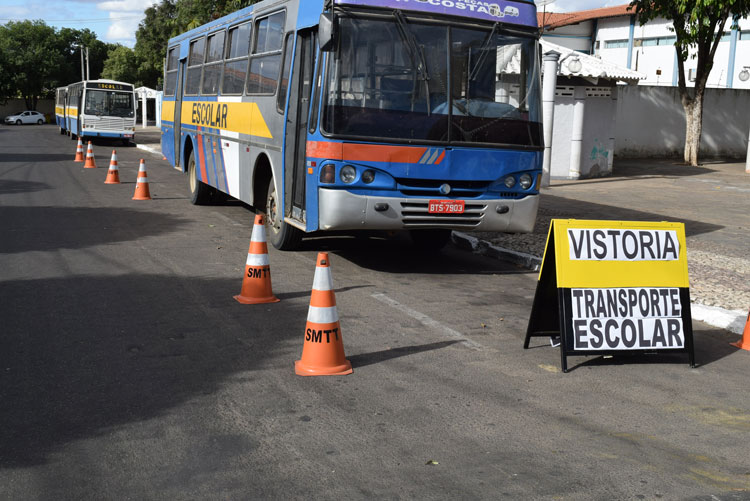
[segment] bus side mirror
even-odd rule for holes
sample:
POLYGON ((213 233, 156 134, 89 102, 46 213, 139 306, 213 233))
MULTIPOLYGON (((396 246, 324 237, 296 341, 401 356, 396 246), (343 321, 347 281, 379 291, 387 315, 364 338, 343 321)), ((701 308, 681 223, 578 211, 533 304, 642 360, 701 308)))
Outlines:
POLYGON ((319 16, 318 37, 321 51, 328 52, 333 50, 335 42, 333 18, 332 12, 324 12, 319 16))

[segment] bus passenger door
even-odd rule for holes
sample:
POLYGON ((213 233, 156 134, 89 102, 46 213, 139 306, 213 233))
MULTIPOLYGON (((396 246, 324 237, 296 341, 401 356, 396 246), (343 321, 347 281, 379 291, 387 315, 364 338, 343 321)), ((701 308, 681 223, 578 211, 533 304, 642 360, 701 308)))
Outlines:
POLYGON ((181 139, 181 110, 183 90, 183 79, 185 71, 186 58, 182 58, 178 64, 178 72, 175 93, 174 122, 173 129, 174 133, 175 159, 174 163, 175 167, 181 166, 182 162, 181 139))
POLYGON ((300 32, 297 36, 292 78, 290 85, 290 93, 285 142, 285 215, 301 222, 305 222, 306 145, 313 75, 315 52, 315 32, 309 30, 304 32, 300 32))

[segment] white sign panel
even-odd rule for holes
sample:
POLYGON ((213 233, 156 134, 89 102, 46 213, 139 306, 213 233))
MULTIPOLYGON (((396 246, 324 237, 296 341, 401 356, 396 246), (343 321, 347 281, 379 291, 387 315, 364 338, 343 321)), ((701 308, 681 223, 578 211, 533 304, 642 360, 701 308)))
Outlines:
POLYGON ((616 350, 681 349, 685 347, 685 337, 682 318, 682 307, 679 288, 575 288, 571 290, 574 349, 583 351, 616 350))

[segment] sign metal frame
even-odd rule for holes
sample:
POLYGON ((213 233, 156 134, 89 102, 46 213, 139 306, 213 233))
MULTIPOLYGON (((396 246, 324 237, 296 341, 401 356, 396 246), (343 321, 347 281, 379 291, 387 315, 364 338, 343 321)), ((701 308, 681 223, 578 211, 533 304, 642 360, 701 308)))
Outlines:
POLYGON ((561 370, 568 373, 567 356, 631 355, 687 353, 690 367, 695 367, 694 346, 688 282, 684 230, 683 223, 566 220, 552 219, 524 343, 524 349, 528 349, 531 337, 560 337, 561 370), (639 287, 662 288, 679 288, 680 312, 684 342, 681 348, 577 349, 574 342, 572 290, 583 288, 598 289, 607 288, 634 288, 639 287), (574 273, 569 272, 572 266, 567 254, 560 255, 569 250, 566 230, 572 228, 598 229, 607 228, 637 231, 669 230, 675 232, 679 241, 679 258, 671 261, 638 261, 576 263, 574 273), (653 272, 660 262, 660 268, 667 267, 667 272, 653 272), (608 274, 606 270, 616 270, 608 274))

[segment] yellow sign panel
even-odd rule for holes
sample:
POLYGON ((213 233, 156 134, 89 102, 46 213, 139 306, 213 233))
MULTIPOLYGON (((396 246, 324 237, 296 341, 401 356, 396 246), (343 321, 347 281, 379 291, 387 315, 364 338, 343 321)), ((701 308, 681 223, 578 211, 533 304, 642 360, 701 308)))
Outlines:
POLYGON ((220 129, 258 137, 269 138, 273 137, 261 113, 257 103, 247 102, 229 102, 183 101, 181 108, 181 123, 204 127, 220 129))
POLYGON ((60 106, 56 106, 55 109, 55 114, 61 116, 63 116, 65 111, 64 107, 60 106))
MULTIPOLYGON (((689 288, 684 223, 574 220, 557 220, 552 221, 547 246, 553 238, 557 287, 568 288, 647 287, 652 286, 689 288)), ((550 249, 545 249, 545 256, 550 249)))

